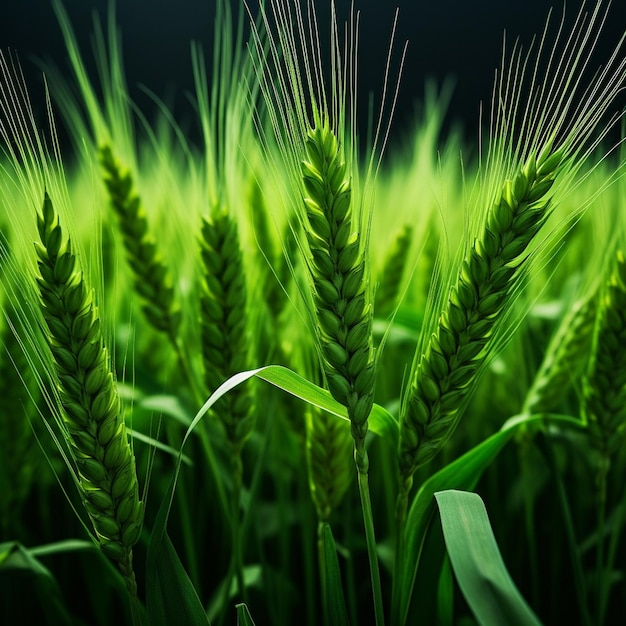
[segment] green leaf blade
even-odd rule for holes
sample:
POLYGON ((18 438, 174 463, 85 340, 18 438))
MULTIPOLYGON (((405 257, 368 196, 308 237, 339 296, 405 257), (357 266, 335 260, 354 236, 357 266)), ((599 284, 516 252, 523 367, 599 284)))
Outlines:
POLYGON ((552 423, 565 424, 570 427, 580 427, 580 422, 570 417, 553 414, 535 415, 524 414, 510 419, 503 425, 502 429, 430 477, 421 487, 415 496, 410 508, 405 529, 405 548, 402 557, 402 573, 399 580, 394 580, 392 603, 392 623, 397 624, 406 624, 424 540, 435 511, 434 493, 450 489, 470 490, 474 488, 484 471, 490 465, 513 436, 522 427, 545 424, 548 418, 552 423))
POLYGON ((183 623, 192 626, 208 626, 209 622, 194 587, 181 562, 169 537, 164 533, 160 546, 150 545, 146 575, 146 586, 147 608, 149 623, 158 626, 165 626, 175 623, 183 623))
POLYGON ((326 623, 329 626, 344 626, 349 623, 346 608, 336 548, 330 525, 326 523, 322 525, 321 534, 321 539, 323 543, 324 567, 324 572, 323 581, 324 587, 323 591, 326 616, 326 623))
MULTIPOLYGON (((256 376, 298 398, 343 419, 348 420, 346 408, 335 400, 328 391, 309 381, 287 368, 280 366, 270 365, 255 371, 256 376)), ((399 428, 397 420, 383 407, 375 404, 368 420, 369 430, 389 441, 390 445, 397 446, 399 434, 399 428)))
POLYGON ((476 493, 454 490, 448 490, 435 493, 439 510, 445 543, 456 578, 465 598, 479 623, 485 626, 498 626, 502 624, 513 626, 540 626, 540 622, 515 585, 506 568, 498 546, 482 499, 476 493))
POLYGON ((236 604, 237 618, 237 626, 255 626, 255 624, 248 609, 246 604, 236 604))

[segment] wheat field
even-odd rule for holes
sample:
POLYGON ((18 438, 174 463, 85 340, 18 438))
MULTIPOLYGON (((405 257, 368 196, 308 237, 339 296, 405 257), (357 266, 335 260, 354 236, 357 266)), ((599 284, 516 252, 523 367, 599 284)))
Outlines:
POLYGON ((62 0, 51 0, 66 48, 63 59, 43 63, 44 87, 27 82, 16 53, 0 50, 0 615, 6 624, 279 624, 606 625, 619 623, 625 606, 626 453, 626 251, 625 36, 608 42, 602 25, 621 18, 619 8, 601 0, 551 11, 531 42, 506 38, 489 102, 483 103, 474 142, 446 119, 451 85, 427 84, 410 130, 397 140, 393 120, 407 75, 407 46, 391 22, 380 90, 363 99, 359 7, 337 0, 321 3, 287 0, 217 4, 211 42, 190 42, 193 121, 182 121, 154 94, 154 120, 131 100, 115 9, 94 25, 93 50, 81 50, 62 0))

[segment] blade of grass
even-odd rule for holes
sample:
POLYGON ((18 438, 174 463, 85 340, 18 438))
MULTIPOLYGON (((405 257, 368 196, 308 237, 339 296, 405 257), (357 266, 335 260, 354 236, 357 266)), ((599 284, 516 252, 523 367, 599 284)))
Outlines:
MULTIPOLYGON (((166 626, 173 623, 183 623, 191 626, 208 625, 209 623, 202 604, 190 579, 182 564, 166 531, 166 526, 171 500, 168 493, 164 499, 156 519, 146 559, 146 599, 148 623, 158 626, 166 626)), ((180 462, 170 488, 172 497, 180 462)))
POLYGON ((237 622, 238 626, 255 626, 255 624, 246 605, 242 603, 237 605, 236 604, 237 616, 237 622))
POLYGON ((540 622, 517 589, 506 568, 492 530, 485 506, 478 494, 455 490, 447 490, 434 494, 437 502, 447 550, 455 575, 464 596, 476 618, 484 626, 498 626, 505 624, 512 626, 538 626, 540 622))
POLYGON ((320 540, 322 543, 321 555, 323 559, 322 581, 323 587, 322 593, 324 606, 325 622, 328 626, 343 626, 348 624, 348 620, 336 547, 331 528, 328 523, 322 523, 320 529, 320 540))
POLYGON ((545 414, 541 416, 520 415, 509 419, 499 431, 448 465, 425 481, 414 498, 408 514, 402 554, 398 554, 394 572, 392 596, 392 624, 405 624, 407 619, 424 540, 433 516, 435 507, 434 493, 448 489, 473 489, 485 469, 490 465, 514 434, 524 425, 545 423, 546 418, 557 423, 580 426, 579 420, 565 416, 545 414))
POLYGON ((444 559, 439 578, 437 593, 437 599, 438 617, 440 626, 453 626, 454 622, 454 586, 451 566, 449 557, 444 559))

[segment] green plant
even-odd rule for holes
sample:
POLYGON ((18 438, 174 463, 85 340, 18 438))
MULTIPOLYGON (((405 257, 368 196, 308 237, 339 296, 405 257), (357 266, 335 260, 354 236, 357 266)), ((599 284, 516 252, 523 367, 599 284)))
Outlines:
POLYGON ((249 7, 250 28, 218 2, 212 70, 208 73, 199 43, 190 52, 201 146, 195 146, 162 101, 154 124, 129 101, 113 10, 107 34, 94 28, 100 84, 91 82, 62 5, 54 3, 68 47, 72 76, 48 69, 50 132, 40 133, 18 65, 0 56, 0 245, 4 402, 0 405, 0 449, 16 452, 3 466, 16 468, 20 491, 0 498, 0 611, 10 612, 35 590, 51 623, 282 623, 454 624, 474 617, 480 624, 608 623, 622 613, 625 504, 620 478, 624 469, 620 324, 624 289, 624 259, 613 254, 623 230, 624 152, 606 141, 621 119, 619 97, 626 80, 622 41, 593 80, 586 79, 606 7, 600 2, 538 38, 534 51, 506 50, 494 90, 490 126, 475 159, 459 133, 441 133, 451 88, 427 89, 425 106, 403 149, 387 140, 396 97, 391 50, 371 132, 363 133, 358 105, 359 13, 351 12, 343 25, 341 4, 330 2, 328 41, 322 29, 322 7, 276 0, 249 7), (64 170, 54 124, 57 107, 77 149, 64 170), (38 475, 32 452, 47 456, 57 484, 38 475), (584 387, 571 383, 585 370, 584 387))

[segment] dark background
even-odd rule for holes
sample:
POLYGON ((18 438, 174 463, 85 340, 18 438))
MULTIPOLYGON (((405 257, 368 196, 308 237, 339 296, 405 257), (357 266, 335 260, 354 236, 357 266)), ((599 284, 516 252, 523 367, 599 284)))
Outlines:
MULTIPOLYGON (((462 127, 466 138, 470 141, 477 136, 479 103, 490 99, 495 69, 500 65, 504 31, 511 43, 517 36, 527 45, 534 34, 542 31, 550 5, 555 4, 554 22, 561 17, 562 3, 549 0, 520 0, 512 2, 489 0, 399 0, 387 2, 380 0, 360 0, 356 4, 361 10, 360 82, 364 91, 380 92, 395 9, 399 6, 400 14, 395 50, 398 55, 407 38, 409 45, 394 128, 394 139, 401 138, 415 116, 415 104, 423 97, 425 80, 433 77, 439 84, 448 78, 453 79, 455 86, 447 120, 462 127)), ((144 84, 174 107, 176 118, 184 122, 190 111, 185 94, 193 88, 189 44, 192 39, 201 41, 207 51, 211 50, 215 0, 126 0, 117 2, 117 21, 121 28, 125 65, 131 96, 149 117, 154 106, 138 86, 144 84)), ((17 50, 35 98, 41 81, 40 72, 33 61, 35 57, 53 61, 60 66, 66 66, 63 40, 49 0, 0 0, 0 48, 17 50)), ((93 70, 90 41, 94 11, 106 23, 107 0, 66 0, 65 5, 77 34, 83 55, 93 70)), ((600 57, 615 45, 626 26, 626 13, 621 0, 614 3, 602 37, 600 57)), ((578 10, 578 1, 568 2, 568 14, 572 19, 578 10)), ((315 3, 320 16, 326 15, 325 1, 315 3)), ((340 7, 348 6, 348 0, 337 0, 340 7)), ((343 18, 348 10, 340 8, 343 18)))

